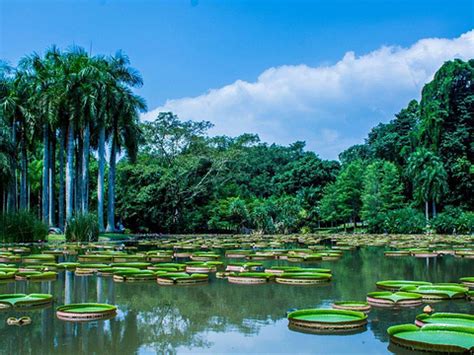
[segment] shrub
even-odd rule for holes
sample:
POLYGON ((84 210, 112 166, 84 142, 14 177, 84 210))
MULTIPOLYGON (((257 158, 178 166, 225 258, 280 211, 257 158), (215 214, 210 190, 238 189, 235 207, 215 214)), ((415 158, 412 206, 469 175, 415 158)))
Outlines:
POLYGON ((417 210, 410 207, 399 209, 388 212, 385 221, 385 228, 388 233, 413 234, 421 233, 425 230, 426 221, 423 213, 417 210))
POLYGON ((71 242, 91 242, 98 241, 99 233, 99 228, 97 218, 95 214, 89 213, 77 213, 67 221, 65 231, 65 235, 66 241, 71 242))
POLYGON ((48 226, 42 222, 32 213, 25 211, 20 211, 13 213, 5 213, 0 216, 0 242, 32 242, 45 239, 48 233, 48 226))
POLYGON ((431 225, 437 233, 446 234, 450 234, 454 232, 457 228, 457 223, 460 216, 462 212, 459 208, 455 208, 447 206, 442 213, 439 213, 436 217, 431 220, 431 225))
POLYGON ((385 222, 387 218, 387 213, 381 212, 374 216, 373 216, 367 220, 363 221, 367 224, 367 232, 372 233, 381 233, 386 231, 386 226, 385 222))
POLYGON ((457 228, 456 232, 462 234, 469 234, 474 233, 474 212, 463 212, 458 219, 456 224, 456 228, 457 228))
POLYGON ((449 206, 447 206, 444 211, 436 216, 431 222, 432 227, 434 228, 437 233, 450 234, 454 233, 463 234, 468 234, 474 232, 474 212, 463 212, 460 208, 456 208, 449 206))

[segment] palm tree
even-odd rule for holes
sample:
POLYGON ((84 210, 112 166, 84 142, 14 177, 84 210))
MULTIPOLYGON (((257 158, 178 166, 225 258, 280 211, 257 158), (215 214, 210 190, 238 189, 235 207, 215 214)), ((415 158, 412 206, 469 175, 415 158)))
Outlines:
POLYGON ((117 85, 115 94, 116 104, 114 105, 115 111, 112 117, 109 136, 110 153, 108 183, 107 227, 106 232, 113 232, 115 229, 115 182, 116 160, 117 153, 121 152, 122 147, 125 149, 129 158, 135 159, 138 148, 138 141, 140 134, 140 130, 138 125, 139 115, 139 111, 146 111, 146 105, 143 99, 139 96, 132 93, 130 89, 122 85, 117 85))
MULTIPOLYGON (((118 86, 122 85, 126 87, 138 87, 143 84, 143 80, 137 71, 129 66, 130 63, 128 57, 119 51, 112 57, 105 59, 101 57, 97 57, 97 64, 101 69, 101 84, 98 91, 99 98, 98 102, 97 121, 97 125, 99 133, 98 140, 98 155, 99 163, 97 188, 98 202, 98 207, 97 211, 100 231, 104 231, 104 204, 105 196, 104 192, 105 188, 105 147, 109 131, 114 131, 114 126, 113 121, 118 122, 114 115, 116 111, 116 103, 119 102, 117 94, 120 90, 116 90, 118 86)), ((110 206, 111 212, 107 215, 114 214, 114 206, 110 206)), ((114 229, 114 224, 111 225, 109 220, 109 228, 114 229)), ((115 164, 115 155, 111 163, 115 164)), ((109 192, 109 196, 115 194, 109 192)), ((114 145, 114 151, 117 149, 114 145)))
MULTIPOLYGON (((11 142, 16 150, 19 144, 20 156, 20 194, 19 209, 27 209, 27 187, 28 165, 27 147, 31 134, 31 126, 34 126, 28 103, 28 99, 31 94, 27 80, 25 80, 25 73, 19 70, 14 71, 14 76, 10 77, 5 76, 6 69, 2 69, 2 92, 1 105, 3 118, 11 128, 11 142)), ((15 177, 10 183, 9 195, 8 202, 9 210, 16 210, 16 194, 15 177)), ((16 170, 16 163, 13 163, 12 169, 14 175, 16 170)))
POLYGON ((442 197, 447 191, 447 173, 440 158, 426 148, 418 148, 408 159, 407 173, 413 179, 414 196, 417 200, 425 203, 425 216, 428 224, 429 218, 429 203, 431 200, 432 206, 432 214, 434 218, 436 215, 436 203, 439 203, 442 197))

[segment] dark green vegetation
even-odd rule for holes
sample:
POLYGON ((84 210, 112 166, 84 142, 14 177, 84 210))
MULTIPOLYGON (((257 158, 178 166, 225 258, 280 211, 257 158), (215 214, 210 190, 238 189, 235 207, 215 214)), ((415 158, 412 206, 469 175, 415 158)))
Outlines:
POLYGON ((45 240, 48 233, 48 229, 46 225, 39 220, 34 214, 26 211, 20 211, 15 213, 10 212, 4 213, 0 215, 0 242, 27 242, 45 240))
POLYGON ((134 159, 139 140, 138 113, 146 109, 144 100, 132 92, 132 88, 142 85, 142 79, 138 72, 129 66, 129 59, 121 51, 110 57, 88 55, 82 48, 75 47, 64 52, 53 46, 42 56, 34 53, 21 59, 16 68, 11 68, 2 62, 0 66, 0 174, 2 199, 2 212, 34 210, 46 225, 63 228, 75 213, 87 213, 93 205, 98 217, 99 229, 104 230, 105 193, 107 192, 107 231, 115 231, 115 177, 117 156, 123 151, 128 158, 134 159), (106 164, 106 148, 109 148, 108 159, 107 190, 105 186, 106 164), (92 154, 97 151, 97 158, 92 154))
MULTIPOLYGON (((90 56, 79 47, 63 52, 53 47, 42 56, 33 54, 22 59, 15 69, 2 64, 0 71, 0 192, 3 198, 2 211, 12 213, 29 209, 49 225, 63 227, 76 213, 96 213, 100 232, 105 229, 104 218, 107 214, 107 231, 114 231, 116 218, 134 232, 192 233, 196 232, 215 233, 257 232, 270 233, 304 233, 328 229, 362 228, 368 232, 421 233, 428 229, 447 234, 471 233, 474 226, 473 197, 474 61, 447 61, 423 89, 420 102, 412 101, 388 123, 378 125, 370 131, 365 143, 351 147, 340 154, 340 162, 322 160, 313 152, 305 151, 305 142, 296 142, 288 146, 262 143, 256 135, 246 134, 237 137, 209 136, 210 122, 182 121, 171 113, 160 113, 153 122, 139 122, 138 113, 146 108, 144 101, 130 90, 143 84, 139 73, 130 67, 128 59, 122 52, 110 57, 90 56)), ((10 240, 13 233, 2 228, 1 240, 10 240)), ((42 238, 42 233, 28 233, 28 241, 42 238)), ((91 240, 77 236, 73 240, 91 240)))
POLYGON ((98 240, 99 236, 99 227, 96 216, 91 213, 77 213, 70 218, 66 226, 65 233, 65 237, 68 242, 93 242, 98 240))

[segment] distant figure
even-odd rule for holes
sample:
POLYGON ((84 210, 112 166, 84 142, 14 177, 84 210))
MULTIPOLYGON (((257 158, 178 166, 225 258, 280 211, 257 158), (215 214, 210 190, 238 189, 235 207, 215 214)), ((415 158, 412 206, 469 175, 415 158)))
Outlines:
POLYGON ((116 228, 116 232, 119 233, 123 233, 125 232, 125 228, 121 221, 120 221, 118 222, 117 223, 116 228))
POLYGON ((433 309, 430 305, 426 305, 423 309, 423 312, 427 314, 430 314, 434 312, 434 307, 433 309))

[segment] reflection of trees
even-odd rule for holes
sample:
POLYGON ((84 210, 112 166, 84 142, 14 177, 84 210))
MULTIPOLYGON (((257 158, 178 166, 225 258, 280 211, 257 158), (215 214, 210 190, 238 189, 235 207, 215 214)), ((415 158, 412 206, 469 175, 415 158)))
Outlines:
MULTIPOLYGON (((249 335, 256 335, 263 326, 285 318, 285 313, 288 309, 327 306, 334 300, 364 300, 368 292, 375 290, 375 282, 384 279, 411 279, 438 282, 452 282, 472 270, 473 260, 456 259, 450 256, 430 260, 427 264, 425 259, 384 257, 382 248, 369 247, 346 252, 340 260, 332 262, 319 262, 303 265, 309 267, 326 267, 332 269, 333 279, 329 286, 315 287, 302 287, 274 284, 252 286, 228 284, 226 280, 212 279, 208 285, 183 287, 162 287, 153 282, 143 283, 114 283, 111 278, 79 277, 61 272, 57 281, 48 283, 19 282, 0 284, 0 293, 28 293, 48 291, 51 286, 56 305, 48 309, 27 312, 34 322, 29 326, 21 328, 5 326, 5 319, 9 316, 22 316, 24 312, 0 312, 0 332, 3 336, 0 341, 0 353, 124 353, 137 353, 141 348, 162 353, 173 353, 177 347, 204 348, 211 346, 206 337, 206 331, 222 332, 235 331, 249 335), (71 302, 104 302, 119 305, 119 314, 115 319, 81 324, 60 321, 55 318, 54 308, 66 301, 71 302)), ((374 309, 369 315, 368 331, 382 341, 387 342, 386 329, 391 325, 412 322, 422 307, 411 309, 374 309)), ((462 302, 440 302, 434 305, 436 311, 469 312, 470 303, 462 302)), ((264 263, 287 265, 282 260, 264 263)))

